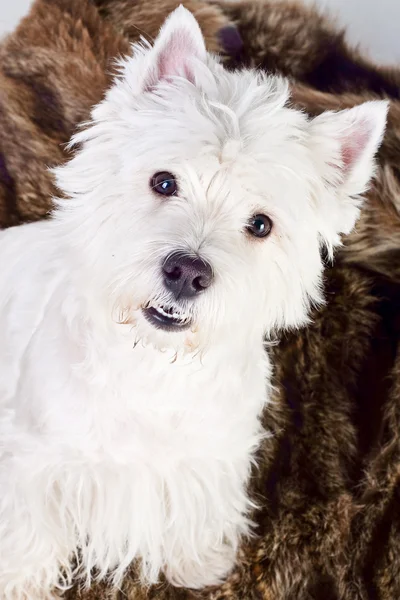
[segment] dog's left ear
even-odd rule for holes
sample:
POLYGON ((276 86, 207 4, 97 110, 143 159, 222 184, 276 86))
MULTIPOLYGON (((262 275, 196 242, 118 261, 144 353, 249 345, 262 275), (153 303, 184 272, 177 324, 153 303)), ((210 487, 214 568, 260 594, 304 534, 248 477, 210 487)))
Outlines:
POLYGON ((196 60, 205 61, 207 53, 203 36, 197 21, 191 12, 186 9, 181 5, 168 17, 155 41, 153 48, 149 51, 143 82, 143 89, 150 89, 162 80, 167 80, 175 76, 183 77, 194 83, 195 79, 194 70, 196 60))
POLYGON ((385 128, 388 109, 388 101, 371 101, 350 109, 337 112, 325 112, 310 121, 310 141, 314 159, 318 166, 321 175, 326 184, 334 193, 334 200, 330 194, 330 201, 326 201, 322 209, 326 228, 332 235, 323 235, 331 245, 338 243, 340 233, 350 233, 359 214, 360 200, 359 195, 366 191, 375 169, 375 156, 383 137, 385 128))

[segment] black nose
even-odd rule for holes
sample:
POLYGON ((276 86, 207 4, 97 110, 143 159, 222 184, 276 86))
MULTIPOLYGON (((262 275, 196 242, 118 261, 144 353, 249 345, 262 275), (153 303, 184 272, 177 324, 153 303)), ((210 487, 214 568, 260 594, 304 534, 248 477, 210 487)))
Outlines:
POLYGON ((165 286, 171 291, 176 299, 189 298, 194 297, 209 287, 213 280, 213 272, 210 264, 206 261, 200 258, 181 253, 173 253, 166 258, 162 268, 165 286))

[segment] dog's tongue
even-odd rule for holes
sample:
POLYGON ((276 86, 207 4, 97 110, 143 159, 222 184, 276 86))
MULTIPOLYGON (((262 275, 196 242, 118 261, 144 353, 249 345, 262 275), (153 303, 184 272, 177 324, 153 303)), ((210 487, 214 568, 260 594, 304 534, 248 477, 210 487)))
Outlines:
POLYGON ((238 30, 235 26, 231 25, 222 28, 219 30, 218 35, 221 44, 225 52, 230 56, 235 59, 239 59, 243 48, 243 41, 240 34, 238 30))

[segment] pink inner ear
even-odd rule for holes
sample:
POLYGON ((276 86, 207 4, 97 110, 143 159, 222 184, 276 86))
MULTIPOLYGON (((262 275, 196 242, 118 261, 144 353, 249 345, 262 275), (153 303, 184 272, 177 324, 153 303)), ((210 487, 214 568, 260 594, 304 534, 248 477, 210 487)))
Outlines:
POLYGON ((354 124, 344 138, 342 142, 341 155, 343 163, 343 170, 345 174, 349 173, 358 161, 367 145, 371 135, 370 124, 364 120, 354 124))
POLYGON ((175 32, 169 41, 167 45, 161 52, 157 60, 158 80, 167 79, 173 76, 183 76, 193 83, 194 81, 194 75, 190 68, 188 58, 197 56, 197 48, 189 32, 185 30, 181 30, 175 32))

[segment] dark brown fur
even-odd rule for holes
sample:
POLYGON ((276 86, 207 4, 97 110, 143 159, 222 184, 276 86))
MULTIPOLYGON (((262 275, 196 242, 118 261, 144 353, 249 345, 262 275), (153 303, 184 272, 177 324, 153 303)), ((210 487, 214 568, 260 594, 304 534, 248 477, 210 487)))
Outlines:
MULTIPOLYGON (((122 591, 110 591, 105 584, 94 585, 88 592, 70 591, 68 599, 187 600, 194 597, 210 600, 395 600, 400 597, 400 170, 400 70, 378 68, 349 47, 342 32, 313 10, 291 2, 252 0, 235 3, 183 2, 197 15, 210 49, 225 48, 228 66, 254 65, 290 76, 293 81, 293 102, 311 114, 352 106, 372 97, 386 96, 392 99, 387 133, 379 155, 379 169, 356 232, 350 235, 326 276, 327 305, 315 315, 312 325, 300 332, 287 334, 274 350, 276 395, 263 421, 274 434, 259 450, 259 467, 254 473, 249 490, 262 506, 256 514, 258 536, 241 548, 237 569, 220 588, 199 593, 175 589, 165 584, 146 590, 135 581, 134 572, 126 578, 122 591)), ((129 51, 129 41, 136 41, 141 33, 153 39, 163 19, 180 0, 37 0, 30 15, 0 48, 0 226, 7 226, 45 217, 51 208, 51 195, 55 190, 46 167, 68 159, 65 144, 79 122, 88 118, 91 105, 99 101, 110 81, 115 56, 129 51)))
POLYGON ((291 76, 323 91, 334 92, 364 92, 368 90, 377 94, 385 94, 396 99, 400 99, 400 74, 398 69, 379 68, 347 44, 344 32, 337 28, 334 24, 313 8, 291 0, 245 0, 238 2, 215 0, 238 28, 243 39, 243 50, 240 57, 240 63, 291 76))

